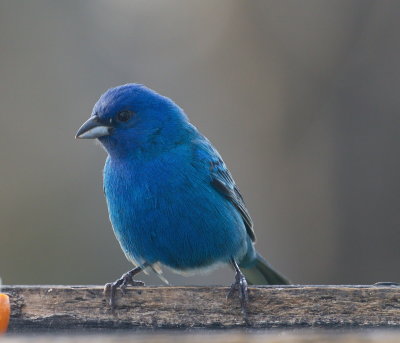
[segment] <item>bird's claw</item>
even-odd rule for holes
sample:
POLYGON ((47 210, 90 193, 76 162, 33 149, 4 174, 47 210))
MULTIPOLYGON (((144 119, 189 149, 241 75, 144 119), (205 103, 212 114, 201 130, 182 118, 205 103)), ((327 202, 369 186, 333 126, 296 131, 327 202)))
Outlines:
POLYGON ((119 287, 121 291, 122 294, 125 294, 125 289, 130 285, 135 287, 136 286, 144 286, 145 284, 144 282, 136 280, 133 279, 133 275, 129 272, 126 273, 120 278, 123 279, 122 283, 119 287))
POLYGON ((129 285, 134 286, 144 286, 145 284, 144 282, 135 280, 134 281, 133 276, 138 273, 138 268, 136 268, 124 274, 118 279, 114 282, 105 284, 104 289, 104 294, 109 300, 109 304, 111 308, 111 310, 114 310, 115 306, 115 300, 116 290, 119 288, 124 296, 125 290, 129 285))
POLYGON ((231 286, 229 290, 227 295, 227 299, 231 299, 236 291, 237 290, 239 294, 240 303, 241 307, 242 314, 246 324, 249 324, 248 313, 247 309, 249 300, 248 297, 248 287, 247 282, 244 276, 235 262, 234 263, 234 267, 236 271, 235 280, 235 281, 231 286))

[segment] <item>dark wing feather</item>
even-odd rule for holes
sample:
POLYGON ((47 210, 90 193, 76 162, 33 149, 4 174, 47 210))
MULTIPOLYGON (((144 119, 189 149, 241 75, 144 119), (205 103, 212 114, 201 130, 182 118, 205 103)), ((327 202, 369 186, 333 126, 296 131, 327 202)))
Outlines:
POLYGON ((211 175, 212 178, 211 183, 218 191, 231 201, 231 202, 240 213, 245 225, 248 234, 253 242, 254 242, 256 238, 253 229, 253 223, 251 218, 245 205, 243 198, 232 177, 229 171, 222 160, 223 159, 218 158, 210 163, 211 175))

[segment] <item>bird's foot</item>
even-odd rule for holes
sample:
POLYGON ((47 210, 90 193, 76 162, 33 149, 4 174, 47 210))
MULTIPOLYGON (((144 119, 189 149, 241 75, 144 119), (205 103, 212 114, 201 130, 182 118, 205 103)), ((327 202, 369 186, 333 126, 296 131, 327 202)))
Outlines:
POLYGON ((237 292, 238 290, 240 302, 242 314, 246 324, 249 324, 248 313, 247 309, 248 307, 248 291, 247 282, 244 275, 243 275, 235 261, 232 261, 232 264, 236 272, 235 278, 235 282, 231 285, 230 289, 227 295, 227 299, 228 299, 232 298, 236 290, 237 292))
POLYGON ((104 288, 104 293, 107 298, 108 296, 110 306, 113 311, 115 307, 115 300, 116 290, 119 288, 124 295, 126 287, 130 285, 133 286, 145 286, 144 282, 133 280, 133 276, 140 272, 142 269, 139 267, 137 267, 124 274, 118 279, 112 283, 107 283, 104 288))

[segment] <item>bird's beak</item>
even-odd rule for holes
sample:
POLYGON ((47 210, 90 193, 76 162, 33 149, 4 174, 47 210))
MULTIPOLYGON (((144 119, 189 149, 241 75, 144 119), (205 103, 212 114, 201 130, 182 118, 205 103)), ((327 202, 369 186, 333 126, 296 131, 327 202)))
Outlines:
POLYGON ((104 125, 105 124, 101 123, 97 116, 91 116, 79 129, 76 134, 75 138, 80 139, 93 139, 108 135, 111 133, 112 127, 104 125))

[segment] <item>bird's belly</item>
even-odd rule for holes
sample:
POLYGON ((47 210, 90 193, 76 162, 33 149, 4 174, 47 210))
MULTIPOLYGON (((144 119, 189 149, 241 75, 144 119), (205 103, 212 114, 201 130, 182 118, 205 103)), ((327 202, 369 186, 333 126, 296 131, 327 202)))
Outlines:
POLYGON ((250 241, 247 236, 243 221, 232 205, 223 196, 204 185, 186 183, 181 185, 176 184, 171 188, 166 185, 159 187, 140 185, 140 187, 130 186, 130 192, 120 192, 114 188, 113 192, 119 192, 113 196, 108 196, 108 204, 111 221, 116 235, 127 257, 136 264, 140 265, 144 263, 152 264, 158 262, 176 270, 186 271, 197 268, 202 268, 223 262, 227 262, 232 258, 241 258, 249 248, 250 241))

